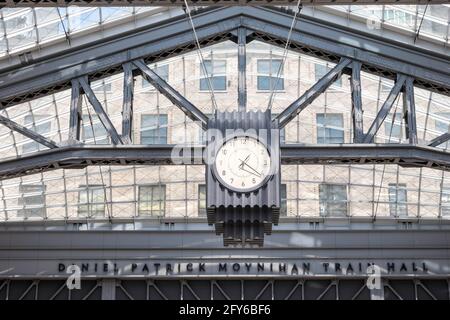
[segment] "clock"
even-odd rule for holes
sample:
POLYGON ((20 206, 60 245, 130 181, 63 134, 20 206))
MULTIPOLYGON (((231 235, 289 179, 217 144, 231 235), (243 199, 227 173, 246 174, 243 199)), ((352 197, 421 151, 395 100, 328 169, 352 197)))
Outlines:
POLYGON ((250 192, 256 190, 266 183, 271 176, 271 167, 272 163, 270 153, 266 145, 261 141, 254 137, 247 135, 239 135, 224 140, 217 150, 213 168, 215 176, 227 189, 238 192, 250 192))
POLYGON ((217 235, 223 235, 223 245, 228 246, 262 246, 264 242, 264 236, 272 233, 272 225, 278 225, 280 209, 280 186, 281 182, 280 163, 280 130, 278 121, 272 121, 271 109, 263 111, 216 111, 214 115, 208 119, 207 143, 205 151, 206 159, 206 169, 205 176, 207 187, 206 198, 207 220, 209 225, 214 225, 217 235))

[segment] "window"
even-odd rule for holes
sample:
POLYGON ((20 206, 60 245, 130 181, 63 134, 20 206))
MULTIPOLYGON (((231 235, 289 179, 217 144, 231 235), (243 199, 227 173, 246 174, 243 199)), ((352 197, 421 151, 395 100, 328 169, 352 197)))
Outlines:
MULTIPOLYGON (((318 64, 316 62, 315 67, 315 78, 316 82, 318 81, 330 71, 331 69, 328 65, 318 64)), ((342 80, 343 79, 339 78, 333 83, 333 86, 342 87, 342 80)))
POLYGON ((40 217, 44 218, 46 214, 45 209, 45 189, 46 189, 44 184, 28 184, 24 185, 22 183, 19 187, 19 191, 22 195, 18 201, 18 205, 24 207, 18 211, 18 215, 26 218, 31 217, 40 217))
POLYGON ((389 184, 389 197, 390 215, 396 217, 403 217, 407 216, 407 192, 405 184, 389 184))
POLYGON ((83 217, 103 217, 105 212, 105 185, 81 185, 78 198, 78 216, 83 217))
POLYGON ((441 133, 449 132, 450 130, 450 113, 448 112, 445 112, 441 113, 437 113, 438 116, 442 118, 447 119, 447 121, 443 120, 435 120, 435 129, 441 133))
POLYGON ((287 185, 285 184, 281 184, 280 195, 280 216, 287 216, 287 185))
POLYGON ((140 132, 141 144, 167 144, 167 130, 168 118, 167 114, 161 114, 157 115, 141 115, 141 125, 140 132))
POLYGON ((322 216, 327 216, 342 217, 347 215, 347 189, 346 185, 332 184, 319 184, 319 192, 320 214, 322 216))
POLYGON ((284 80, 283 75, 284 71, 282 67, 279 73, 279 70, 283 60, 280 59, 259 59, 257 62, 257 90, 284 90, 284 80), (277 81, 278 71, 280 76, 277 81))
POLYGON ((443 186, 441 196, 441 215, 444 216, 450 216, 450 186, 443 186))
POLYGON ((344 143, 344 138, 343 115, 341 114, 316 114, 317 128, 317 144, 327 144, 344 143))
POLYGON ((165 212, 166 186, 161 184, 157 185, 139 186, 139 199, 138 210, 139 216, 164 216, 165 212))
MULTIPOLYGON (((160 65, 162 66, 155 65, 154 67, 150 67, 151 71, 152 70, 159 76, 164 80, 167 82, 169 78, 169 66, 168 64, 166 65, 160 65)), ((142 88, 149 88, 154 89, 154 88, 143 76, 142 78, 142 88)))
POLYGON ((386 141, 392 140, 397 141, 399 141, 402 137, 402 128, 401 124, 402 120, 402 114, 401 112, 397 112, 396 114, 395 112, 395 117, 394 119, 394 114, 388 114, 384 122, 386 141))
POLYGON ((198 215, 201 216, 206 216, 206 185, 204 184, 200 184, 198 187, 198 211, 199 209, 198 215))
MULTIPOLYGON (((440 135, 447 132, 450 132, 450 113, 448 112, 441 112, 443 113, 438 113, 437 115, 445 119, 449 119, 447 121, 443 120, 435 120, 435 130, 439 132, 438 135, 440 135)), ((450 147, 450 142, 447 142, 440 145, 445 148, 446 148, 450 147)))
POLYGON ((390 85, 386 83, 382 82, 381 83, 381 92, 390 93, 390 91, 392 90, 392 86, 394 85, 390 85))
POLYGON ((414 14, 411 14, 401 10, 385 9, 384 14, 384 20, 387 22, 400 25, 406 27, 413 27, 415 23, 415 18, 414 14))
POLYGON ((107 131, 100 120, 96 114, 83 114, 82 119, 82 141, 86 143, 109 144, 109 136, 107 131))
MULTIPOLYGON (((37 133, 43 135, 48 134, 51 130, 51 121, 48 115, 27 115, 24 119, 24 125, 28 128, 37 133), (45 121, 44 119, 49 119, 45 121), (30 127, 31 124, 31 129, 30 127)), ((33 141, 23 144, 22 149, 22 153, 29 153, 45 149, 47 148, 37 142, 33 141)))
POLYGON ((219 90, 224 91, 227 89, 226 64, 226 60, 204 60, 204 63, 207 74, 207 77, 204 73, 204 69, 202 65, 200 65, 201 74, 200 85, 200 90, 205 91, 209 90, 208 76, 213 90, 219 90))
POLYGON ((106 82, 103 80, 99 80, 101 81, 93 81, 91 85, 92 90, 99 93, 110 92, 112 91, 112 83, 110 82, 106 82))

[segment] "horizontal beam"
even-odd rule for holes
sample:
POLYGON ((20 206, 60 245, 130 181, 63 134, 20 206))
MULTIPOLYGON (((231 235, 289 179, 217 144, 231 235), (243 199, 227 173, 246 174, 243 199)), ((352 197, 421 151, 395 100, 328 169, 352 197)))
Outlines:
MULTIPOLYGON (((174 145, 155 145, 151 146, 135 145, 104 146, 98 145, 78 145, 43 151, 27 156, 0 162, 0 179, 6 179, 58 169, 79 169, 91 165, 170 165, 183 163, 187 164, 202 165, 203 146, 190 146, 180 149, 175 160, 172 156, 174 145), (185 162, 180 162, 182 158, 185 162)), ((319 145, 307 145, 289 144, 281 146, 281 163, 287 165, 295 165, 320 164, 324 165, 361 164, 395 164, 407 167, 425 167, 450 171, 450 153, 436 148, 397 144, 341 144, 319 145)))
MULTIPOLYGON (((120 35, 113 38, 103 39, 84 47, 74 48, 52 57, 36 59, 25 65, 13 65, 0 71, 0 101, 3 105, 0 109, 14 105, 44 95, 70 88, 70 79, 81 76, 88 76, 91 81, 117 73, 122 72, 122 64, 138 59, 144 58, 146 63, 154 62, 195 50, 195 45, 190 24, 184 15, 120 35)), ((446 94, 450 91, 450 72, 448 68, 448 57, 436 53, 386 39, 381 39, 373 35, 350 29, 311 17, 301 15, 291 37, 291 50, 297 50, 323 59, 332 58, 338 62, 341 56, 362 62, 362 70, 372 72, 376 67, 387 74, 401 73, 416 79, 415 85, 429 88, 446 94)), ((232 32, 242 27, 253 33, 252 38, 280 45, 286 40, 292 20, 292 13, 275 8, 259 7, 233 7, 211 8, 193 14, 194 23, 202 47, 233 38, 232 32)))
MULTIPOLYGON (((133 0, 129 1, 117 0, 63 0, 0 0, 0 7, 65 7, 70 5, 83 6, 117 7, 136 6, 161 6, 172 7, 184 5, 184 0, 133 0)), ((447 0, 357 0, 302 0, 302 5, 373 5, 394 4, 398 5, 437 4, 446 4, 447 0)), ((187 0, 188 4, 194 6, 227 6, 258 5, 276 5, 281 6, 292 5, 296 5, 297 0, 187 0)))
POLYGON ((31 139, 49 148, 58 148, 58 147, 57 143, 45 137, 40 134, 29 129, 5 117, 0 115, 0 124, 4 125, 10 129, 19 133, 26 137, 31 139))

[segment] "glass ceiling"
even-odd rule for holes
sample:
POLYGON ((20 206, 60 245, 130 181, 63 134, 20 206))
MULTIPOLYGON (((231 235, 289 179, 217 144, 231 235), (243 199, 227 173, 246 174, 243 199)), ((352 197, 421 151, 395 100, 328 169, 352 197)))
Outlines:
MULTIPOLYGON (((204 217, 204 166, 92 166, 84 169, 65 169, 0 181, 0 221, 47 220, 98 220, 115 218, 138 219, 151 217, 188 218, 204 217)), ((394 165, 287 165, 282 168, 284 216, 317 218, 332 217, 354 217, 386 219, 450 219, 450 172, 424 168, 405 168, 394 165)), ((58 9, 54 8, 18 9, 1 9, 1 30, 7 30, 0 42, 3 55, 58 39, 72 36, 87 29, 134 16, 155 8, 80 8, 58 9)), ((350 143, 352 135, 351 112, 351 94, 348 76, 344 75, 311 105, 289 123, 282 135, 285 143, 350 143)), ((204 132, 138 75, 135 80, 133 135, 135 144, 165 143, 202 143, 204 132)), ((58 143, 63 143, 68 140, 70 89, 9 108, 0 113, 58 143)), ((205 113, 212 114, 210 94, 207 90, 197 54, 192 52, 150 66, 205 113)), ((247 72, 248 110, 262 110, 268 105, 270 94, 267 85, 275 75, 283 52, 280 48, 255 41, 247 46, 247 72)), ((273 112, 278 113, 304 92, 334 64, 301 54, 289 52, 273 105, 273 112)), ((236 110, 237 92, 237 45, 228 41, 203 49, 203 57, 210 61, 209 67, 215 88, 215 97, 220 110, 236 110)), ((450 98, 415 87, 415 96, 419 144, 423 144, 449 130, 450 116, 450 98)), ((393 85, 393 81, 362 72, 362 95, 365 129, 372 122, 393 85)), ((123 74, 118 74, 91 84, 95 93, 107 112, 117 131, 121 132, 121 118, 123 74)), ((0 153, 3 159, 19 157, 46 148, 0 125, 0 153)), ((376 135, 375 143, 406 143, 400 94, 391 113, 376 135)), ((109 144, 109 137, 89 103, 84 98, 82 109, 82 142, 90 144, 109 144)), ((428 9, 425 19, 443 24, 445 28, 422 24, 424 34, 428 32, 443 43, 448 43, 448 6, 441 6, 440 13, 428 9)), ((369 14, 347 6, 335 10, 351 10, 354 15, 369 14)), ((406 28, 405 20, 394 18, 388 22, 406 28)), ((416 12, 421 17, 422 7, 408 6, 408 12, 416 12)), ((381 6, 386 17, 390 17, 389 6, 381 6)), ((438 146, 449 151, 450 143, 438 146)))
MULTIPOLYGON (((64 8, 6 8, 0 9, 0 58, 19 52, 25 51, 48 44, 58 39, 65 39, 69 41, 73 37, 89 30, 94 31, 105 27, 110 24, 132 19, 139 15, 151 12, 160 12, 161 8, 149 7, 74 7, 64 8)), ((367 19, 369 28, 379 27, 384 28, 392 28, 414 35, 420 30, 420 37, 444 44, 449 44, 450 5, 434 5, 430 6, 414 5, 391 6, 393 5, 372 6, 328 6, 314 8, 318 10, 325 10, 338 14, 344 15, 356 20, 367 19)))

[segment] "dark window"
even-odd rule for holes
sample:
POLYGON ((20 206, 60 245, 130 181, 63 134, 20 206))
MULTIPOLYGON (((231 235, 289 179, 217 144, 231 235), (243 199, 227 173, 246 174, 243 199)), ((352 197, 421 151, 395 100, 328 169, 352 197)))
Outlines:
POLYGON ((282 67, 280 71, 279 70, 282 63, 282 59, 259 59, 257 62, 257 90, 284 90, 284 82, 283 73, 284 71, 282 67), (279 71, 279 77, 277 81, 277 78, 278 73, 279 71))
MULTIPOLYGON (((315 64, 315 78, 316 82, 318 81, 329 72, 332 68, 331 68, 327 65, 319 64, 315 64)), ((343 79, 339 78, 333 83, 333 86, 342 87, 342 80, 343 79)))
POLYGON ((346 185, 332 184, 320 184, 319 187, 320 216, 329 216, 342 217, 347 215, 347 189, 346 185))
MULTIPOLYGON (((45 136, 47 134, 51 131, 51 121, 48 115, 27 115, 24 119, 24 126, 37 133, 45 136), (43 120, 47 118, 49 120, 43 120)), ((22 153, 28 153, 46 149, 46 147, 37 142, 33 141, 23 144, 22 149, 22 153)))
POLYGON ((141 115, 141 126, 140 130, 141 140, 140 144, 167 144, 167 130, 168 118, 167 114, 161 114, 157 115, 141 115))
POLYGON ((140 216, 164 216, 165 212, 166 188, 166 186, 162 184, 156 185, 139 186, 139 199, 138 212, 140 216))
POLYGON ((204 184, 200 184, 198 187, 198 207, 199 213, 198 211, 199 216, 206 216, 206 185, 204 184))
POLYGON ((344 143, 344 137, 343 114, 321 114, 316 114, 317 126, 317 144, 329 144, 344 143))
POLYGON ((389 197, 390 215, 396 217, 403 217, 407 216, 407 192, 405 184, 389 184, 389 197))
POLYGON ((280 195, 280 216, 287 216, 287 185, 285 184, 281 184, 280 195))
POLYGON ((19 192, 21 193, 21 197, 18 201, 18 205, 24 207, 18 211, 18 215, 26 218, 31 217, 45 217, 45 184, 29 184, 23 185, 22 183, 19 187, 19 192))
POLYGON ((103 217, 105 212, 105 189, 104 185, 81 185, 78 198, 78 216, 83 217, 103 217))
MULTIPOLYGON (((154 67, 150 67, 150 69, 154 71, 157 75, 167 82, 168 82, 169 78, 169 65, 167 64, 165 65, 160 65, 162 66, 155 65, 154 67)), ((147 88, 154 89, 154 88, 143 76, 142 78, 142 88, 147 88)))
POLYGON ((109 144, 109 138, 107 130, 105 128, 96 114, 83 114, 82 119, 82 141, 86 143, 105 144, 109 144))
POLYGON ((205 91, 209 90, 208 77, 211 84, 213 90, 219 90, 224 91, 227 89, 226 64, 226 60, 205 60, 204 63, 207 74, 207 76, 205 75, 203 66, 200 65, 201 74, 200 85, 200 90, 205 91))
POLYGON ((441 196, 441 215, 444 216, 450 216, 450 186, 443 186, 441 196))
POLYGON ((394 114, 388 114, 388 115, 385 120, 384 124, 385 130, 386 141, 399 141, 402 137, 402 128, 401 124, 402 120, 402 113, 400 112, 396 112, 394 118, 394 114))

